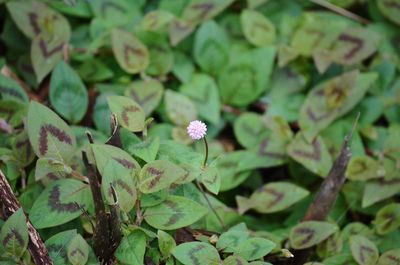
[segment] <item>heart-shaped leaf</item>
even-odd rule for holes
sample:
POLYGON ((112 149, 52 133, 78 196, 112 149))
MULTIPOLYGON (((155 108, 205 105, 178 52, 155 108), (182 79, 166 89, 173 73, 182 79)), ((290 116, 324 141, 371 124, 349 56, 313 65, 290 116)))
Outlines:
POLYGON ((349 240, 350 242, 350 247, 353 257, 357 262, 360 265, 373 265, 377 262, 379 257, 379 253, 377 248, 374 243, 367 238, 363 236, 359 235, 354 235, 356 236, 351 236, 349 240))
POLYGON ((144 232, 138 229, 133 231, 128 235, 123 238, 115 253, 117 259, 125 264, 134 265, 140 265, 144 264, 144 256, 146 248, 146 236, 144 232))
POLYGON ((211 165, 202 170, 200 177, 201 182, 203 183, 207 190, 214 194, 218 194, 221 184, 221 178, 215 165, 211 165))
POLYGON ((198 112, 200 117, 212 123, 216 124, 220 122, 220 104, 219 99, 218 88, 214 80, 209 76, 205 74, 194 74, 189 82, 185 83, 180 87, 180 91, 184 94, 188 96, 194 103, 198 112))
POLYGON ((190 242, 188 243, 184 243, 177 246, 172 251, 173 256, 184 265, 196 265, 201 264, 216 265, 220 264, 220 258, 217 250, 211 245, 207 243, 201 242, 190 242))
POLYGON ((169 187, 173 183, 178 179, 185 175, 186 173, 183 169, 173 163, 166 160, 156 160, 145 165, 142 169, 140 173, 139 180, 139 188, 141 192, 146 193, 151 193, 156 192, 169 187))
POLYGON ((239 164, 242 160, 249 152, 245 151, 236 151, 234 152, 226 153, 219 158, 216 163, 217 163, 218 172, 219 172, 221 180, 221 186, 219 190, 224 191, 232 189, 236 187, 246 180, 250 175, 251 171, 241 171, 239 168, 239 164))
POLYGON ((36 228, 44 228, 51 227, 63 224, 76 218, 82 214, 82 209, 87 209, 91 207, 93 203, 89 187, 88 185, 73 179, 64 179, 62 180, 54 181, 42 192, 33 205, 29 216, 32 223, 36 228))
POLYGON ((13 213, 1 227, 0 238, 1 243, 0 248, 2 251, 2 256, 17 258, 21 258, 27 248, 29 239, 28 228, 26 222, 26 217, 22 208, 13 213))
POLYGON ((134 101, 130 97, 116 96, 109 96, 107 99, 109 107, 110 107, 111 111, 117 115, 117 118, 122 127, 134 132, 142 131, 144 127, 145 114, 142 108, 134 101))
POLYGON ((171 90, 166 90, 165 97, 165 103, 166 113, 169 119, 177 125, 187 126, 191 121, 196 120, 197 116, 197 111, 195 106, 193 102, 189 98, 182 94, 175 92, 171 90))
POLYGON ((149 64, 149 52, 145 45, 138 39, 130 33, 119 29, 114 29, 111 34, 112 38, 112 48, 116 59, 121 68, 128 73, 133 74, 138 73, 146 69, 149 64))
POLYGON ((396 262, 399 263, 400 261, 400 249, 395 249, 384 252, 380 257, 377 263, 377 265, 390 265, 395 264, 392 262, 396 262))
POLYGON ((295 160, 312 172, 322 177, 326 177, 328 175, 329 171, 332 166, 332 158, 324 142, 320 136, 316 137, 311 143, 307 142, 307 141, 302 133, 298 133, 288 147, 288 154, 295 160))
POLYGON ((250 238, 243 242, 239 244, 234 254, 242 257, 246 260, 250 261, 258 259, 263 257, 273 250, 275 247, 275 243, 269 240, 263 238, 253 237, 255 238, 250 238))
POLYGON ((85 86, 77 74, 68 64, 63 61, 60 61, 55 68, 52 74, 50 85, 49 95, 51 104, 60 115, 72 123, 76 123, 80 121, 86 113, 88 106, 88 94, 85 86))
POLYGON ((203 23, 196 33, 193 51, 194 58, 196 62, 201 68, 205 72, 214 75, 218 74, 223 66, 228 62, 229 39, 226 33, 216 22, 212 21, 207 22, 203 23))
POLYGON ((374 223, 377 233, 381 235, 386 234, 395 230, 399 227, 400 227, 400 204, 398 203, 393 203, 385 206, 378 211, 375 218, 374 223))
POLYGON ((4 75, 0 74, 0 94, 2 99, 13 100, 20 102, 26 102, 28 101, 28 97, 26 93, 17 82, 10 78, 5 77, 4 75))
POLYGON ((388 179, 390 180, 380 179, 375 181, 371 181, 366 183, 362 199, 362 208, 367 207, 385 199, 389 198, 394 195, 400 192, 400 179, 394 178, 396 179, 388 179))
POLYGON ((149 80, 137 81, 133 82, 125 92, 125 95, 130 97, 142 107, 146 115, 148 115, 152 113, 154 109, 158 106, 162 98, 164 88, 163 87, 162 83, 155 79, 151 79, 149 80))
POLYGON ((204 207, 196 202, 181 196, 173 196, 171 195, 165 200, 161 203, 155 206, 147 208, 144 214, 144 218, 148 224, 155 228, 159 229, 168 230, 172 230, 191 225, 202 217, 206 214, 208 210, 204 207))
POLYGON ((89 254, 89 249, 90 247, 80 234, 76 234, 71 240, 69 243, 67 250, 67 256, 70 263, 74 265, 83 265, 87 263, 89 254))
POLYGON ((241 214, 252 208, 259 212, 264 213, 271 213, 283 210, 291 206, 297 202, 308 196, 309 192, 302 188, 293 184, 286 182, 275 182, 264 185, 254 192, 249 199, 239 196, 236 197, 239 210, 241 214))
POLYGON ((289 238, 291 246, 295 249, 305 249, 313 246, 321 242, 337 231, 338 227, 334 224, 326 222, 316 221, 306 221, 298 224, 291 229, 289 238))
POLYGON ((71 241, 77 234, 76 230, 75 229, 73 230, 69 230, 58 233, 46 240, 45 244, 48 251, 51 259, 54 263, 54 264, 61 265, 68 265, 72 264, 68 261, 67 249, 68 251, 68 246, 71 241))
POLYGON ((32 101, 29 106, 28 112, 27 125, 29 140, 37 156, 42 157, 54 158, 62 161, 66 160, 67 161, 71 158, 75 150, 76 141, 74 136, 68 125, 52 111, 43 105, 34 101, 32 101))
POLYGON ((248 9, 246 9, 241 12, 240 19, 242 28, 244 35, 248 41, 252 44, 256 46, 267 46, 273 44, 275 41, 276 36, 275 29, 274 25, 262 14, 258 12, 248 9))
POLYGON ((399 25, 400 25, 400 16, 399 18, 398 13, 400 10, 400 1, 398 0, 393 0, 389 1, 385 0, 377 0, 377 4, 380 11, 389 19, 395 23, 399 25))
POLYGON ((222 234, 221 235, 218 240, 216 245, 217 249, 226 253, 232 253, 236 251, 237 251, 239 245, 244 242, 249 238, 250 234, 248 231, 235 230, 231 229, 230 230, 222 234))
POLYGON ((183 11, 183 18, 192 23, 195 24, 208 20, 215 16, 221 12, 233 2, 233 0, 197 0, 186 5, 185 9, 183 11))

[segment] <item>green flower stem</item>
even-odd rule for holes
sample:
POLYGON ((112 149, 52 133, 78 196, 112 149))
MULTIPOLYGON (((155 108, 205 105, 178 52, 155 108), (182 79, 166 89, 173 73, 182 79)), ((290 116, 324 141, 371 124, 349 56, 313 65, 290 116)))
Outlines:
POLYGON ((205 158, 203 163, 203 167, 205 168, 207 163, 208 157, 208 143, 206 139, 206 137, 204 137, 203 140, 204 140, 205 148, 205 158))

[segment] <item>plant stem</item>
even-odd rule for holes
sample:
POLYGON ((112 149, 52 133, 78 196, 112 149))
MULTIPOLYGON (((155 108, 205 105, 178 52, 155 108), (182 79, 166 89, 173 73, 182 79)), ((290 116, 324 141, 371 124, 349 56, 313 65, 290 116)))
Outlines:
POLYGON ((208 158, 208 154, 209 150, 208 147, 208 143, 206 139, 206 137, 204 137, 203 140, 204 140, 205 148, 205 158, 203 163, 203 167, 205 168, 207 163, 208 158))

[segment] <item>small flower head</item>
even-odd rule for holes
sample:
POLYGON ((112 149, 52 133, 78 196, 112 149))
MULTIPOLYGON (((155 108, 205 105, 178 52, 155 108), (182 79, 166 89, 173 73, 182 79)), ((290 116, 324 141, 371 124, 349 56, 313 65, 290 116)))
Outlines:
POLYGON ((207 129, 207 128, 206 124, 198 120, 197 120, 190 122, 190 123, 187 128, 187 131, 190 137, 194 140, 198 140, 202 139, 206 135, 207 129))

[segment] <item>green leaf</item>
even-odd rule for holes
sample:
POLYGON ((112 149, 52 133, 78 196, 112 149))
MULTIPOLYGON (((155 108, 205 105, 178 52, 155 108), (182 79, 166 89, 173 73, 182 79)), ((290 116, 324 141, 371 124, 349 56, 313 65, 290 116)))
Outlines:
POLYGON ((68 161, 72 156, 74 154, 76 142, 75 138, 71 130, 65 122, 52 111, 43 105, 34 101, 32 101, 29 106, 27 118, 27 124, 29 140, 37 156, 42 157, 54 158, 63 161, 68 161))
POLYGON ((195 0, 197 1, 192 1, 187 5, 183 11, 183 18, 192 23, 195 24, 208 20, 215 16, 221 12, 233 2, 233 0, 195 0))
POLYGON ((93 204, 89 186, 77 180, 71 179, 64 179, 62 180, 54 181, 42 192, 33 205, 29 216, 32 223, 37 229, 51 227, 63 224, 76 218, 82 214, 82 209, 89 209, 93 204))
POLYGON ((379 9, 383 14, 385 16, 390 20, 398 25, 400 25, 400 18, 398 15, 399 8, 400 2, 399 0, 388 1, 384 0, 377 0, 377 5, 379 9))
POLYGON ((71 264, 68 259, 68 255, 67 252, 69 244, 71 241, 77 234, 76 230, 68 230, 56 234, 46 240, 45 245, 49 253, 49 255, 54 264, 61 265, 69 265, 71 264))
POLYGON ((237 251, 239 245, 244 242, 249 238, 250 234, 248 231, 236 230, 231 229, 223 234, 222 233, 217 242, 216 247, 219 251, 223 251, 225 253, 232 253, 237 251))
POLYGON ((247 240, 239 244, 234 254, 243 257, 244 259, 249 261, 256 260, 263 257, 273 250, 275 247, 275 243, 267 239, 254 237, 254 238, 247 239, 247 240))
POLYGON ((174 17, 171 13, 163 10, 157 10, 149 12, 144 16, 144 17, 141 23, 141 25, 145 30, 150 31, 157 31, 164 28, 174 17))
POLYGON ((168 230, 172 230, 191 225, 202 217, 206 214, 208 210, 204 207, 196 202, 191 200, 184 197, 176 196, 171 195, 165 200, 161 203, 155 206, 147 208, 144 214, 144 218, 148 224, 155 228, 159 229, 168 230))
POLYGON ((291 246, 295 249, 305 249, 313 246, 321 242, 337 231, 338 227, 334 224, 326 222, 316 221, 305 221, 296 225, 291 229, 289 238, 291 246))
POLYGON ((376 230, 377 234, 383 235, 393 231, 399 228, 400 226, 400 204, 398 203, 392 203, 385 206, 378 211, 375 218, 374 223, 376 230))
POLYGON ((324 129, 336 119, 342 116, 348 112, 362 99, 369 88, 377 79, 378 75, 375 73, 364 73, 360 74, 358 70, 351 71, 319 84, 310 91, 300 111, 299 124, 307 140, 311 141, 320 131, 324 129))
POLYGON ((171 46, 175 46, 179 43, 194 31, 195 28, 193 24, 188 22, 187 21, 182 19, 175 18, 170 22, 169 31, 168 30, 171 46))
POLYGON ((219 190, 224 191, 232 189, 236 187, 246 180, 250 175, 252 171, 243 171, 239 169, 239 164, 242 160, 249 152, 245 151, 236 151, 224 154, 216 161, 218 170, 221 180, 221 186, 219 190))
POLYGON ((136 102, 140 105, 147 116, 152 113, 157 106, 158 106, 161 101, 163 94, 164 88, 161 82, 155 79, 151 79, 149 80, 142 80, 133 82, 125 92, 125 95, 132 98, 136 102))
POLYGON ((89 255, 89 249, 90 247, 80 234, 76 234, 71 240, 67 248, 67 254, 69 262, 73 265, 84 265, 87 263, 89 255))
POLYGON ((48 158, 44 157, 45 158, 39 158, 36 163, 35 174, 35 180, 48 179, 55 180, 64 178, 69 175, 72 171, 72 169, 67 165, 63 162, 52 158, 48 158))
POLYGON ((90 59, 86 61, 78 68, 78 72, 84 81, 91 82, 97 82, 109 79, 113 77, 114 75, 113 71, 105 64, 101 61, 97 59, 90 59))
POLYGON ((13 137, 11 140, 11 147, 13 151, 15 157, 18 157, 19 163, 24 166, 28 166, 34 159, 35 158, 35 154, 29 141, 28 135, 26 130, 25 130, 13 137))
POLYGON ((214 80, 209 76, 205 74, 194 74, 189 82, 184 83, 180 88, 180 91, 191 99, 195 105, 200 117, 214 124, 218 124, 220 121, 220 103, 219 99, 218 88, 214 80))
POLYGON ((362 199, 362 207, 364 208, 372 205, 378 202, 391 197, 399 192, 400 192, 400 180, 398 179, 384 180, 386 179, 378 179, 380 180, 372 181, 366 183, 362 199))
POLYGON ((154 161, 157 155, 159 148, 160 142, 159 137, 154 137, 156 138, 150 137, 143 141, 138 137, 130 132, 121 131, 121 139, 124 149, 129 153, 144 160, 145 162, 149 162, 154 161))
POLYGON ((169 257, 171 253, 171 250, 176 247, 176 243, 173 237, 169 234, 161 230, 158 230, 157 233, 158 239, 158 243, 160 251, 164 258, 169 257))
POLYGON ((239 256, 229 256, 223 261, 222 265, 247 265, 249 264, 246 260, 239 256))
POLYGON ((190 165, 196 168, 200 168, 204 159, 204 155, 194 151, 189 147, 185 145, 169 140, 165 140, 160 142, 160 146, 158 155, 158 159, 163 160, 168 160, 178 165, 190 165))
POLYGON ((166 90, 165 95, 165 107, 166 113, 168 117, 171 121, 177 125, 186 126, 192 121, 197 119, 197 111, 194 103, 186 96, 182 94, 175 92, 171 90, 166 90))
POLYGON ((125 236, 122 240, 115 253, 117 259, 125 264, 134 265, 140 265, 144 264, 144 256, 146 248, 146 236, 144 232, 138 229, 133 231, 127 236, 125 236))
POLYGON ((140 170, 139 164, 126 152, 116 147, 109 145, 91 144, 97 167, 102 177, 102 182, 101 184, 104 196, 109 204, 114 204, 115 202, 113 197, 112 188, 116 191, 118 198, 118 203, 123 211, 128 212, 132 209, 135 204, 137 197, 134 175, 140 170))
POLYGON ((222 100, 225 103, 241 107, 247 105, 258 98, 265 90, 269 80, 270 75, 272 71, 275 57, 275 48, 271 47, 272 48, 262 48, 240 51, 242 52, 232 54, 229 62, 222 70, 218 77, 218 83, 222 100), (260 62, 259 58, 264 58, 260 62))
POLYGON ((240 196, 236 196, 238 207, 239 213, 243 214, 243 213, 252 208, 259 212, 264 213, 271 213, 283 210, 291 206, 304 198, 309 195, 308 191, 300 187, 290 183, 286 182, 274 182, 265 185, 261 187, 252 194, 250 198, 245 198, 240 196))
POLYGON ((259 142, 261 138, 266 132, 266 126, 263 124, 261 115, 255 113, 249 112, 245 112, 238 117, 235 121, 234 126, 234 130, 235 136, 238 141, 243 147, 247 148, 251 148, 256 146, 259 142))
POLYGON ((112 40, 112 47, 114 55, 118 63, 125 72, 132 74, 139 73, 147 68, 149 64, 149 52, 146 46, 138 39, 130 33, 119 29, 113 29, 111 34, 112 40))
POLYGON ((142 108, 134 101, 128 97, 118 96, 109 96, 107 99, 109 107, 110 107, 111 111, 117 115, 117 118, 121 126, 133 132, 138 132, 143 130, 145 118, 145 114, 142 108))
POLYGON ((200 176, 201 183, 203 183, 207 190, 214 194, 218 194, 221 184, 221 176, 219 175, 217 167, 214 165, 210 165, 203 169, 200 176))
POLYGON ((141 171, 139 177, 139 188, 141 192, 146 193, 151 193, 156 192, 169 187, 173 183, 180 178, 186 174, 186 171, 181 168, 173 163, 166 160, 157 160, 149 163, 144 166, 141 171))
POLYGON ((12 79, 4 76, 5 75, 0 74, 0 94, 2 99, 13 100, 19 102, 28 102, 28 97, 26 93, 19 84, 12 79))
POLYGON ((265 46, 272 45, 275 41, 276 35, 274 26, 265 16, 258 12, 248 9, 246 9, 241 12, 240 19, 242 28, 244 35, 248 41, 252 44, 256 46, 265 46))
POLYGON ((295 137, 288 147, 288 152, 289 156, 301 164, 306 168, 312 172, 324 178, 328 175, 329 171, 332 166, 332 158, 324 142, 321 137, 317 137, 310 142, 307 141, 303 134, 304 133, 299 132, 295 137))
POLYGON ((216 22, 212 21, 207 21, 201 25, 197 32, 195 36, 193 51, 194 58, 196 62, 204 72, 214 75, 218 74, 223 66, 228 62, 229 39, 226 33, 216 22))
POLYGON ((177 246, 172 251, 173 256, 178 260, 184 265, 196 265, 201 264, 216 265, 220 264, 220 258, 217 250, 211 245, 207 243, 201 242, 191 242, 187 243, 184 243, 177 246))
POLYGON ((377 248, 374 243, 367 238, 363 236, 357 235, 353 236, 351 236, 349 240, 350 244, 351 254, 352 252, 353 257, 357 262, 360 265, 373 265, 377 262, 379 257, 379 253, 377 248))
POLYGON ((2 256, 21 258, 27 248, 29 239, 28 228, 26 222, 26 217, 22 208, 20 208, 9 217, 6 221, 1 228, 0 237, 1 244, 0 248, 2 251, 2 256))
POLYGON ((72 123, 78 123, 84 116, 88 107, 88 94, 85 86, 78 75, 68 64, 63 61, 60 61, 55 68, 52 74, 50 85, 49 96, 51 104, 60 115, 72 123))
POLYGON ((377 264, 378 265, 392 265, 394 261, 398 263, 400 260, 400 249, 394 249, 385 252, 380 256, 378 261, 377 264))

